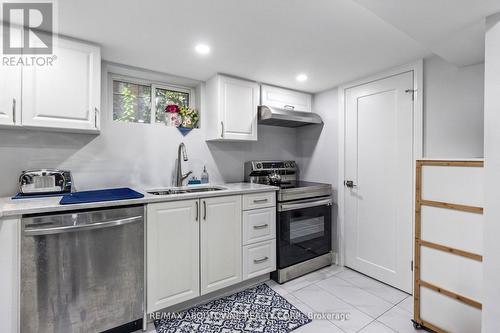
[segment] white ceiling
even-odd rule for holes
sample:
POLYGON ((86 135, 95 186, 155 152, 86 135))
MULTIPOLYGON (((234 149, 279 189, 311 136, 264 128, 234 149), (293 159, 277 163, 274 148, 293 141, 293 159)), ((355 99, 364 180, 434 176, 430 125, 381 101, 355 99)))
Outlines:
POLYGON ((412 61, 433 52, 461 65, 476 62, 484 56, 481 48, 483 36, 477 37, 483 26, 477 23, 487 14, 500 10, 500 0, 412 0, 209 0, 161 0, 151 1, 129 0, 66 0, 58 2, 59 33, 95 42, 101 45, 103 58, 111 61, 205 81, 218 71, 259 81, 306 91, 317 92, 357 78, 412 61), (193 51, 195 45, 201 42, 208 43, 213 51, 204 58, 193 51), (305 72, 310 79, 302 83, 295 81, 295 75, 305 72), (471 39, 477 45, 469 52, 471 39))
POLYGON ((429 49, 434 53, 459 66, 464 66, 484 62, 484 18, 490 15, 500 11, 500 0, 420 0, 416 1, 404 0, 354 0, 415 40, 429 49))

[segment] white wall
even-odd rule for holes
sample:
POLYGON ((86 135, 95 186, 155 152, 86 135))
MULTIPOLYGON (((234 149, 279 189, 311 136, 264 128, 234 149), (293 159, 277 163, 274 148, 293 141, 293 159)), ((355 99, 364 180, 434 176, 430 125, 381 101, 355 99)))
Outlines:
MULTIPOLYGON (((324 126, 308 126, 297 129, 298 137, 298 151, 299 157, 298 162, 301 169, 300 178, 305 180, 328 183, 332 185, 334 192, 333 196, 335 203, 337 200, 337 190, 339 189, 338 170, 338 91, 336 88, 315 95, 313 99, 313 110, 323 118, 324 126)), ((332 211, 332 247, 334 252, 338 253, 339 249, 339 236, 337 228, 337 219, 338 207, 334 205, 332 211)))
POLYGON ((335 189, 338 188, 338 116, 338 89, 335 88, 330 90, 314 95, 313 102, 313 110, 321 116, 324 122, 323 126, 309 126, 298 129, 298 152, 300 157, 299 161, 301 168, 301 178, 310 181, 324 182, 332 184, 335 189))
POLYGON ((473 65, 459 68, 437 56, 432 56, 424 60, 424 156, 431 158, 468 158, 483 157, 483 122, 484 82, 484 64, 473 65))
POLYGON ((485 184, 485 216, 484 239, 483 284, 483 307, 482 332, 491 333, 500 332, 500 243, 499 239, 500 233, 500 206, 499 202, 500 194, 500 132, 499 128, 500 120, 500 13, 487 18, 485 69, 485 184))
MULTIPOLYGON (((432 56, 424 60, 424 141, 425 157, 442 158, 466 158, 483 156, 483 110, 484 64, 459 68, 443 60, 437 56, 432 56)), ((305 127, 298 130, 298 151, 301 170, 301 179, 331 183, 335 190, 343 190, 342 180, 338 180, 338 123, 339 119, 338 98, 338 88, 313 95, 313 110, 321 115, 325 123, 322 129, 315 127, 305 127)), ((334 229, 337 219, 335 210, 334 229)))
MULTIPOLYGON (((296 129, 263 126, 259 126, 259 140, 255 142, 229 143, 205 143, 205 129, 203 115, 203 103, 201 109, 201 128, 194 130, 184 138, 176 128, 167 127, 161 124, 134 124, 113 122, 111 106, 106 107, 106 87, 103 83, 103 111, 101 136, 91 135, 59 133, 37 131, 0 129, 0 196, 9 196, 17 193, 17 178, 22 170, 36 168, 56 168, 72 170, 77 190, 124 186, 133 186, 145 188, 168 186, 172 186, 177 149, 180 142, 185 142, 189 161, 183 163, 183 171, 193 170, 198 179, 205 163, 212 182, 227 182, 244 181, 243 162, 253 159, 297 159, 296 129)), ((204 93, 203 84, 197 93, 204 93)), ((155 74, 158 80, 163 75, 155 74)))
MULTIPOLYGON (((431 158, 460 158, 483 157, 483 127, 484 65, 482 64, 459 68, 445 61, 437 56, 431 56, 424 60, 424 156, 431 158)), ((337 188, 339 184, 337 177, 338 145, 338 88, 315 94, 313 100, 313 109, 322 116, 325 124, 321 132, 318 128, 305 128, 299 130, 298 143, 303 178, 309 180, 323 181, 331 183, 337 188)))

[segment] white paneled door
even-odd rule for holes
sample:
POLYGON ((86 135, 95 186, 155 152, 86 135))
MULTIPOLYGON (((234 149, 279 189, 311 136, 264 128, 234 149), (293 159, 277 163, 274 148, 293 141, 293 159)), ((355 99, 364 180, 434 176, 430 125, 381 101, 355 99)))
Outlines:
POLYGON ((412 291, 412 233, 413 199, 413 105, 412 101, 413 79, 413 70, 404 73, 350 88, 345 90, 345 224, 345 261, 347 266, 409 293, 412 291))

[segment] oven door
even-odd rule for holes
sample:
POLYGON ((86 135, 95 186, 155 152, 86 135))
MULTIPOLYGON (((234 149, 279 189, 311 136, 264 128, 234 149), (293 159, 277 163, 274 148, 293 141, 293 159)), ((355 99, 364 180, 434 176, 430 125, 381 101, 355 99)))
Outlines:
POLYGON ((330 252, 331 250, 331 211, 332 201, 331 197, 318 198, 279 203, 278 208, 277 239, 277 250, 278 254, 277 263, 278 268, 282 269, 287 267, 330 252))

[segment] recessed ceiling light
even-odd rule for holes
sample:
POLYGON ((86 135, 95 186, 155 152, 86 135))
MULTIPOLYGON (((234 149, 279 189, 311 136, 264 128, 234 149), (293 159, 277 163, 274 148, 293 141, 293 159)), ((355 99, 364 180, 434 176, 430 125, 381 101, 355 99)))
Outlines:
POLYGON ((303 82, 307 80, 308 78, 306 74, 300 74, 296 76, 296 80, 300 82, 303 82))
POLYGON ((204 44, 199 44, 195 46, 195 51, 200 54, 205 55, 209 53, 210 53, 210 47, 208 45, 204 44))

